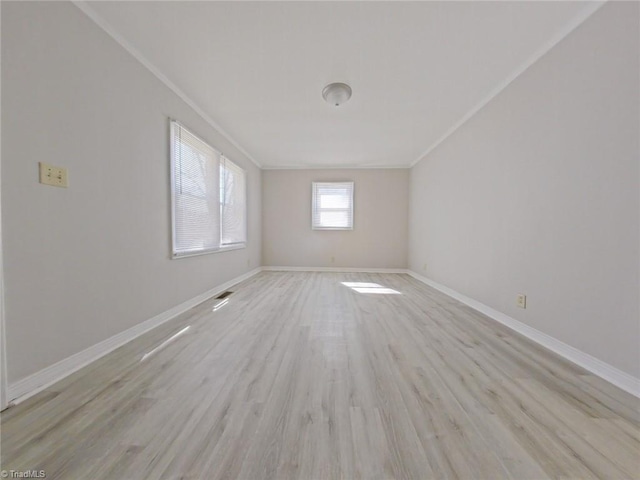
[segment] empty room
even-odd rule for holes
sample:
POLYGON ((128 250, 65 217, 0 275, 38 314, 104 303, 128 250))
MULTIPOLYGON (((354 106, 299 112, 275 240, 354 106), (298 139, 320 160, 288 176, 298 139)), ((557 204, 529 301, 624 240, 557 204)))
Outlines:
POLYGON ((76 480, 355 479, 640 479, 640 2, 608 1, 123 1, 1 1, 0 477, 76 480))

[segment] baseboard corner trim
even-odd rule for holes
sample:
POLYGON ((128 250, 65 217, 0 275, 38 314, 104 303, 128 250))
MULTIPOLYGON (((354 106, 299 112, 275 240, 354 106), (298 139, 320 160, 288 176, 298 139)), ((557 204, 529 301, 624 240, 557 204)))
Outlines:
POLYGON ((448 287, 421 275, 409 269, 406 273, 421 282, 472 308, 524 336, 530 340, 557 354, 636 397, 640 398, 640 379, 633 376, 601 360, 515 319, 480 302, 464 295, 448 287))
POLYGON ((281 272, 324 272, 347 273, 407 273, 407 270, 403 268, 375 268, 353 267, 310 267, 288 266, 263 266, 262 271, 281 272))
POLYGON ((47 388, 59 381, 138 337, 171 320, 206 300, 261 272, 262 268, 258 267, 211 289, 111 337, 11 384, 7 388, 8 407, 16 405, 47 388))

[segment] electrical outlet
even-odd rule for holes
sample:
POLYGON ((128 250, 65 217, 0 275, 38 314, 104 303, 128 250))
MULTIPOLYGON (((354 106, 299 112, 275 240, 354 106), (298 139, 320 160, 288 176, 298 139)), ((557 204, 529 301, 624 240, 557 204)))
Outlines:
POLYGON ((331 256, 331 263, 334 263, 335 261, 335 257, 333 256, 331 256))
POLYGON ((39 163, 40 183, 47 185, 65 188, 69 187, 68 186, 68 176, 66 168, 58 167, 41 162, 39 163))
POLYGON ((424 271, 428 270, 427 269, 427 263, 424 263, 423 268, 424 271))
POLYGON ((516 304, 519 308, 526 309, 526 295, 522 294, 518 294, 516 298, 516 304))

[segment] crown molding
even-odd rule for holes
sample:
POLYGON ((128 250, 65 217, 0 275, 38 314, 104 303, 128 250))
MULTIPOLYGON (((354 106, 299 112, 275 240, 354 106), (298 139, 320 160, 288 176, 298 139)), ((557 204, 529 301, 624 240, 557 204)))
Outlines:
POLYGON ((415 160, 409 165, 409 169, 413 167, 433 151, 492 100, 504 90, 523 73, 554 48, 559 43, 605 4, 607 0, 588 1, 588 6, 545 43, 530 57, 500 83, 485 97, 471 109, 415 160))
POLYGON ((342 165, 326 166, 314 165, 284 165, 280 166, 262 166, 262 170, 335 170, 358 169, 365 169, 369 170, 374 169, 407 169, 412 168, 408 165, 342 165))
POLYGON ((89 5, 87 1, 81 0, 72 0, 73 4, 110 36, 122 47, 189 106, 203 119, 213 128, 259 168, 262 168, 261 164, 254 158, 229 134, 202 109, 185 93, 167 77, 137 49, 118 32, 89 5))
POLYGON ((235 147, 258 167, 264 170, 297 170, 366 169, 401 169, 412 168, 426 157, 504 90, 523 73, 543 57, 572 32, 605 4, 609 0, 599 0, 589 1, 585 9, 546 42, 531 56, 495 87, 492 91, 473 107, 415 160, 407 165, 342 165, 338 166, 300 165, 263 166, 242 147, 216 122, 189 97, 170 80, 140 52, 120 34, 90 6, 86 0, 72 0, 72 3, 84 13, 188 105, 212 127, 228 140, 235 147))

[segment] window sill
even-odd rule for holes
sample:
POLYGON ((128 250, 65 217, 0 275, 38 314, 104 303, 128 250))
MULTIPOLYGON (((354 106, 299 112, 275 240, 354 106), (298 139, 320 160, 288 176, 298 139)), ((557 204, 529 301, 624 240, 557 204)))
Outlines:
POLYGON ((312 230, 321 231, 352 231, 354 227, 312 227, 312 230))
POLYGON ((246 248, 246 243, 242 243, 240 244, 234 244, 221 247, 217 249, 206 250, 189 253, 172 253, 172 259, 178 259, 197 256, 213 254, 242 249, 246 248))

